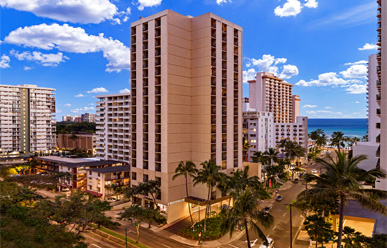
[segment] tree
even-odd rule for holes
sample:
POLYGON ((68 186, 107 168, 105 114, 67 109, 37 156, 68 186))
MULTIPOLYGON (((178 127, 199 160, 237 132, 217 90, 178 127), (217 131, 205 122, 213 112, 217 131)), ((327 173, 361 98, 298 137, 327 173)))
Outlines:
POLYGON ((316 162, 321 164, 325 169, 327 171, 319 176, 311 174, 307 174, 303 177, 307 180, 316 182, 307 191, 300 193, 299 197, 305 197, 305 193, 309 197, 328 199, 336 198, 339 202, 339 227, 337 247, 340 248, 341 244, 343 228, 344 207, 349 197, 350 197, 358 202, 364 207, 366 207, 373 211, 387 215, 387 208, 377 200, 380 199, 387 199, 387 192, 383 190, 371 189, 364 189, 359 182, 370 176, 381 177, 385 176, 382 172, 374 170, 366 171, 356 166, 367 157, 362 155, 350 158, 347 154, 336 151, 337 158, 333 159, 328 153, 326 160, 317 157, 316 162))
MULTIPOLYGON (((174 180, 178 177, 180 176, 184 176, 185 180, 186 188, 186 194, 187 198, 189 197, 188 186, 188 177, 192 177, 193 178, 197 173, 196 165, 191 161, 186 161, 185 163, 182 161, 181 161, 178 166, 175 170, 175 174, 172 178, 172 180, 174 180)), ((189 214, 191 219, 192 224, 194 224, 191 212, 190 203, 186 204, 188 205, 189 214)))
POLYGON ((291 169, 292 180, 292 182, 294 178, 294 174, 296 173, 305 171, 305 170, 300 168, 300 167, 297 166, 291 169))
POLYGON ((254 163, 261 163, 262 165, 266 164, 267 160, 266 162, 266 158, 261 151, 258 151, 254 153, 252 158, 254 163))
POLYGON ((269 148, 268 150, 263 153, 263 155, 266 159, 266 160, 270 162, 270 165, 275 165, 273 164, 278 162, 278 158, 277 157, 279 153, 280 152, 278 152, 273 148, 269 148))
POLYGON ((71 173, 67 172, 61 172, 57 173, 54 177, 60 181, 63 181, 66 185, 70 185, 70 181, 72 178, 72 177, 71 173))
POLYGON ((296 157, 299 158, 305 156, 306 151, 305 150, 303 147, 296 142, 295 142, 288 140, 282 140, 279 145, 280 148, 283 148, 283 151, 288 159, 292 160, 296 157))
POLYGON ((213 188, 224 178, 224 173, 220 172, 221 168, 220 166, 216 165, 216 164, 213 160, 209 160, 202 163, 201 162, 202 167, 195 176, 193 182, 194 180, 194 186, 195 186, 200 183, 201 184, 206 184, 208 189, 208 192, 206 208, 204 224, 204 232, 206 232, 206 221, 209 215, 210 211, 210 199, 213 188))
POLYGON ((242 142, 243 160, 246 161, 247 161, 248 157, 248 152, 250 148, 250 145, 248 141, 245 137, 242 138, 242 142))
POLYGON ((258 234, 259 238, 266 242, 267 242, 266 236, 256 223, 259 222, 263 227, 267 228, 271 226, 274 222, 274 218, 268 213, 258 210, 259 199, 266 199, 270 198, 269 194, 264 190, 262 189, 259 191, 248 188, 242 191, 241 191, 239 195, 235 197, 234 207, 229 210, 227 217, 222 225, 222 230, 230 232, 230 238, 237 226, 244 226, 246 233, 247 243, 249 248, 251 247, 249 233, 249 229, 251 229, 258 234))
POLYGON ((340 131, 336 131, 338 132, 333 132, 333 134, 331 136, 331 146, 336 146, 338 150, 338 152, 340 152, 340 148, 345 146, 345 140, 344 133, 340 131))
POLYGON ((159 207, 157 203, 157 197, 161 191, 160 187, 161 185, 159 181, 155 180, 149 180, 149 181, 141 183, 141 181, 138 185, 130 187, 127 187, 124 192, 125 192, 125 196, 130 199, 137 195, 144 195, 146 196, 151 195, 152 200, 155 208, 159 209, 159 207))
POLYGON ((363 136, 362 139, 363 142, 368 142, 368 134, 367 134, 363 136))
POLYGON ((156 214, 158 211, 157 209, 153 209, 147 208, 137 205, 133 205, 123 211, 121 214, 121 219, 126 219, 135 224, 137 234, 136 243, 138 243, 140 236, 140 229, 141 223, 147 221, 150 227, 152 221, 156 220, 155 219, 156 214))
POLYGON ((108 202, 92 197, 87 197, 85 193, 81 192, 74 192, 69 198, 63 199, 59 197, 54 201, 56 202, 44 201, 40 203, 40 207, 46 207, 47 212, 51 212, 50 221, 54 221, 68 227, 70 231, 75 231, 79 235, 83 232, 96 229, 102 226, 109 227, 115 227, 119 225, 119 223, 113 222, 111 217, 107 217, 104 212, 109 210, 112 208, 108 202))
POLYGON ((325 247, 324 246, 323 244, 333 239, 334 235, 334 231, 332 229, 332 224, 329 223, 325 221, 325 218, 315 214, 315 215, 308 216, 304 222, 305 229, 313 241, 316 241, 316 248, 318 247, 318 243, 321 243, 321 247, 325 247))
POLYGON ((324 131, 322 129, 318 129, 309 133, 309 138, 315 142, 314 145, 315 150, 318 146, 318 140, 324 135, 324 131))

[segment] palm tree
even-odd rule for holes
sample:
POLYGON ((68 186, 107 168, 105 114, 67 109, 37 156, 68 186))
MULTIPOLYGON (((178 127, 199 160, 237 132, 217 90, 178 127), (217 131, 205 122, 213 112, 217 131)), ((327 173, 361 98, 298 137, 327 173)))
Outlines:
POLYGON ((367 157, 363 155, 350 158, 347 154, 336 151, 337 158, 333 159, 328 153, 327 160, 316 158, 316 162, 322 164, 327 171, 319 176, 311 174, 307 174, 303 177, 308 181, 313 181, 317 184, 312 184, 310 189, 299 194, 298 198, 308 197, 326 199, 336 198, 339 202, 339 228, 337 246, 339 248, 341 247, 341 243, 343 230, 344 207, 349 197, 350 197, 358 202, 364 207, 366 207, 373 211, 387 215, 387 208, 377 200, 380 199, 387 199, 387 192, 383 190, 371 189, 364 189, 359 182, 364 180, 372 176, 378 177, 382 177, 386 176, 382 172, 375 170, 366 171, 356 166, 367 157))
MULTIPOLYGON (((189 197, 188 186, 188 177, 194 177, 197 173, 196 165, 191 161, 186 161, 185 163, 182 161, 181 161, 178 166, 175 170, 175 174, 172 178, 174 181, 177 177, 182 176, 186 177, 185 178, 186 188, 186 192, 187 198, 189 197)), ((188 203, 188 208, 192 224, 193 224, 193 220, 191 212, 190 203, 188 203)))
POLYGON ((264 164, 264 159, 265 159, 262 152, 260 151, 258 151, 254 153, 252 158, 254 163, 260 163, 264 164))
POLYGON ((326 222, 325 218, 316 214, 314 215, 308 216, 304 222, 305 229, 310 237, 312 238, 312 240, 316 241, 316 248, 318 248, 318 242, 322 243, 321 244, 321 247, 324 247, 324 243, 329 241, 333 239, 334 235, 334 233, 332 229, 331 230, 332 225, 328 222, 326 222))
POLYGON ((273 148, 269 148, 268 150, 263 153, 263 156, 267 158, 268 161, 270 161, 270 165, 273 165, 275 161, 276 164, 278 161, 277 155, 280 153, 278 152, 273 148))
POLYGON ((207 200, 205 217, 204 224, 204 232, 206 232, 206 221, 209 215, 210 209, 210 199, 212 190, 216 185, 218 183, 224 178, 224 173, 220 172, 221 168, 220 166, 216 165, 216 164, 213 160, 209 160, 202 163, 201 162, 202 167, 195 176, 193 182, 194 180, 194 186, 195 186, 200 183, 202 184, 206 184, 208 188, 208 193, 207 200))
POLYGON ((337 146, 338 151, 340 152, 340 148, 345 146, 345 140, 344 133, 340 131, 336 132, 333 132, 332 136, 331 137, 331 146, 337 146))
POLYGON ((247 139, 244 137, 243 136, 242 142, 243 160, 246 161, 247 161, 248 157, 248 151, 250 148, 250 144, 249 144, 247 139))
POLYGON ((230 238, 237 227, 243 225, 245 229, 248 247, 251 248, 249 233, 249 228, 258 234, 259 238, 267 242, 266 236, 256 223, 259 222, 263 227, 267 228, 271 226, 274 222, 274 218, 268 213, 261 211, 257 210, 259 202, 258 199, 269 199, 270 195, 263 189, 259 190, 255 190, 248 188, 244 190, 236 197, 234 207, 229 210, 228 216, 222 224, 221 228, 225 231, 230 231, 230 238))

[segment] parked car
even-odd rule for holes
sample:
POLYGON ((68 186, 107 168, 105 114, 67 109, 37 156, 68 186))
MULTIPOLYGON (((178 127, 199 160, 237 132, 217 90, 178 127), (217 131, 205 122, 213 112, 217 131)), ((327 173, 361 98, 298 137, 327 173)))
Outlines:
POLYGON ((295 179, 294 179, 293 183, 297 184, 299 181, 299 179, 297 178, 295 179))
POLYGON ((264 211, 262 212, 269 213, 269 211, 270 211, 272 207, 266 207, 262 210, 264 211))
POLYGON ((104 199, 109 202, 114 202, 119 200, 113 197, 109 197, 109 198, 104 199))
POLYGON ((45 176, 49 175, 48 174, 47 172, 43 172, 41 173, 40 174, 40 175, 45 176))
POLYGON ((312 169, 311 172, 313 174, 317 174, 317 170, 316 169, 312 169))
POLYGON ((62 190, 60 191, 65 192, 69 192, 71 190, 68 188, 62 188, 62 190))
POLYGON ((260 247, 261 248, 274 248, 274 240, 270 238, 267 238, 267 242, 265 245, 265 242, 262 243, 260 247))
POLYGON ((281 200, 282 202, 282 196, 280 195, 278 195, 276 199, 276 201, 280 202, 281 200))

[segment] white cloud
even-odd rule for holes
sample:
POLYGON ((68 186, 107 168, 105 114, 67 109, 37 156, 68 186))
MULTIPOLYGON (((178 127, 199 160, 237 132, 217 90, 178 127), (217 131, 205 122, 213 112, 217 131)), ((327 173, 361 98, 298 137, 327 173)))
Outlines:
POLYGON ((243 83, 246 83, 251 80, 254 80, 257 72, 256 71, 254 68, 251 68, 246 71, 243 71, 243 83))
POLYGON ((363 45, 363 47, 357 49, 360 50, 376 50, 378 49, 378 45, 374 44, 367 43, 363 45))
POLYGON ((362 64, 356 64, 352 65, 344 71, 340 72, 341 75, 345 78, 367 78, 368 70, 367 66, 362 64))
POLYGON ((364 60, 361 60, 356 62, 350 63, 352 62, 348 63, 343 64, 347 66, 353 65, 366 64, 368 64, 368 61, 364 60))
POLYGON ((19 53, 18 51, 12 50, 11 49, 10 54, 19 60, 23 60, 34 61, 43 65, 44 66, 56 66, 60 63, 65 61, 65 59, 69 59, 68 57, 64 56, 63 57, 63 53, 59 52, 56 54, 44 54, 40 52, 34 51, 32 53, 27 51, 25 52, 19 53))
POLYGON ((70 104, 64 104, 64 106, 69 107, 72 105, 70 104))
POLYGON ((82 94, 79 94, 75 95, 75 97, 84 97, 84 95, 82 94))
POLYGON ((310 110, 312 111, 307 111, 305 112, 309 115, 312 115, 314 117, 330 117, 341 116, 344 114, 341 112, 336 112, 328 110, 310 110))
POLYGON ((33 69, 33 67, 24 66, 23 70, 26 71, 33 69))
POLYGON ((162 0, 138 0, 139 7, 138 5, 137 9, 141 11, 144 10, 144 7, 150 7, 157 6, 161 4, 162 0))
POLYGON ((307 104, 302 107, 304 108, 314 108, 318 106, 316 105, 311 105, 307 104))
POLYGON ((220 5, 224 4, 225 3, 230 3, 233 1, 229 0, 216 0, 217 4, 220 5))
POLYGON ((296 83, 296 85, 301 86, 330 86, 347 85, 348 83, 347 81, 343 79, 338 77, 337 73, 333 72, 330 72, 321 74, 318 76, 318 80, 312 80, 308 82, 304 80, 300 80, 300 81, 296 83))
POLYGON ((298 70, 297 66, 288 64, 289 65, 284 65, 283 68, 282 72, 280 73, 279 77, 284 79, 288 79, 299 74, 299 70, 298 70))
POLYGON ((58 109, 56 109, 56 113, 62 113, 62 110, 58 109))
POLYGON ((304 5, 305 7, 310 8, 317 8, 318 6, 318 2, 315 0, 305 0, 306 2, 304 5))
POLYGON ((31 12, 40 17, 45 17, 65 22, 82 23, 99 23, 105 20, 113 19, 113 16, 117 14, 117 7, 108 0, 0 0, 0 7, 12 8, 21 11, 31 12))
POLYGON ((55 24, 49 25, 43 24, 22 28, 21 27, 11 32, 4 40, 7 43, 32 47, 48 50, 57 49, 60 51, 75 53, 81 53, 102 52, 104 57, 109 61, 106 71, 112 72, 113 71, 119 72, 122 70, 129 70, 130 66, 130 49, 119 41, 104 37, 103 32, 97 36, 87 34, 84 29, 72 27, 66 24, 61 25, 55 24))
POLYGON ((94 107, 82 107, 84 108, 80 108, 72 109, 71 112, 74 113, 84 113, 86 111, 94 110, 94 107))
POLYGON ((8 56, 4 54, 0 57, 0 68, 7 68, 11 67, 9 65, 10 60, 9 56, 8 56))
POLYGON ((325 108, 325 109, 329 109, 333 108, 328 106, 326 107, 325 108))
POLYGON ((89 91, 86 92, 88 93, 104 93, 108 92, 108 90, 102 87, 97 87, 99 88, 95 88, 89 91))
POLYGON ((298 15, 301 11, 302 7, 300 1, 296 0, 287 0, 287 1, 282 7, 278 6, 275 8, 274 12, 276 16, 285 17, 294 16, 298 15))
POLYGON ((130 90, 126 88, 121 90, 120 89, 119 93, 130 93, 130 90))
POLYGON ((352 84, 354 85, 351 85, 345 90, 348 91, 348 94, 363 94, 367 92, 366 85, 352 84))

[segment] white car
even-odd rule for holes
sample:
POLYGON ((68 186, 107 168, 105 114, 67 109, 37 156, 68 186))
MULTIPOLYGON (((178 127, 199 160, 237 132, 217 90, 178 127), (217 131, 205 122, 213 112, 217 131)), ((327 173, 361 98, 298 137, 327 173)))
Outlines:
POLYGON ((68 188, 62 188, 62 190, 60 191, 65 192, 69 192, 71 190, 68 188))
POLYGON ((313 174, 317 174, 317 170, 316 169, 312 169, 311 172, 313 174))
POLYGON ((274 240, 270 238, 267 238, 268 244, 269 245, 265 245, 265 243, 263 242, 260 247, 261 248, 274 248, 274 240))

